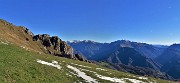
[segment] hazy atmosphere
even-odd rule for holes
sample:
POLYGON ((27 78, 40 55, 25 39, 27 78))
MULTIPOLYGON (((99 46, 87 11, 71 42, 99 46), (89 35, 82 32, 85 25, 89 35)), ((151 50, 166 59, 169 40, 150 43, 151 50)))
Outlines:
POLYGON ((66 41, 69 40, 92 40, 100 42, 109 42, 123 39, 140 42, 144 42, 152 44, 165 44, 180 43, 180 10, 179 12, 180 6, 180 0, 0 0, 0 9, 1 13, 0 14, 1 18, 11 22, 16 25, 22 25, 27 27, 36 34, 41 33, 47 33, 51 35, 57 35, 66 41))

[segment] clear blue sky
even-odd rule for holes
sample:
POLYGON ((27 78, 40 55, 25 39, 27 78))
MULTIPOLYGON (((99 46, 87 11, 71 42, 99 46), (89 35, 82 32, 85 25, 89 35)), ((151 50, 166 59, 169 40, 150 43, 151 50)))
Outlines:
POLYGON ((180 0, 0 0, 0 18, 4 19, 13 23, 13 24, 26 26, 27 27, 36 34, 41 33, 47 33, 51 35, 58 35, 61 39, 65 40, 92 40, 100 42, 109 42, 123 39, 135 41, 140 42, 145 42, 155 44, 163 44, 180 43, 180 0))

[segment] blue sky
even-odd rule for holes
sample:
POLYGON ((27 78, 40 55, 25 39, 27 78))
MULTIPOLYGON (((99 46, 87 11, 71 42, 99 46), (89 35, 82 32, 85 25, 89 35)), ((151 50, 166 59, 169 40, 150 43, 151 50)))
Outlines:
POLYGON ((0 18, 4 19, 11 22, 16 25, 22 25, 27 27, 36 34, 41 33, 47 33, 51 35, 58 35, 61 39, 65 40, 92 40, 100 42, 109 42, 123 39, 140 42, 144 42, 154 44, 165 44, 180 43, 180 0, 0 0, 0 18))

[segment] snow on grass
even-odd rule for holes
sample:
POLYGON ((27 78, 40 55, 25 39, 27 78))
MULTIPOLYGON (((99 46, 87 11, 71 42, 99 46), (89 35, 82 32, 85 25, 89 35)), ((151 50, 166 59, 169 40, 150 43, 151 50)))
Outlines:
POLYGON ((91 71, 86 69, 82 69, 80 70, 87 71, 88 71, 95 74, 98 78, 105 80, 111 81, 112 82, 125 83, 124 79, 113 78, 105 76, 103 76, 96 73, 98 72, 91 71))
POLYGON ((78 66, 87 68, 91 68, 92 67, 86 66, 85 66, 77 64, 71 63, 72 64, 78 66))
POLYGON ((53 60, 52 63, 51 63, 37 59, 37 61, 38 63, 50 66, 57 68, 57 69, 61 69, 61 67, 58 63, 58 62, 53 60))
POLYGON ((97 72, 92 71, 85 69, 80 68, 81 70, 86 71, 93 73, 99 78, 105 80, 107 80, 113 82, 124 83, 126 82, 122 79, 113 78, 105 76, 104 76, 97 74, 97 72))
POLYGON ((4 42, 1 41, 1 45, 2 44, 8 45, 8 43, 4 42))
POLYGON ((96 70, 107 71, 106 69, 98 68, 96 68, 96 70))
MULTIPOLYGON (((84 72, 81 71, 87 71, 93 73, 94 73, 94 75, 100 79, 109 81, 113 82, 122 83, 126 83, 126 81, 129 81, 135 83, 146 83, 140 80, 137 80, 139 79, 143 79, 148 80, 148 78, 142 77, 137 77, 137 78, 138 79, 133 78, 134 79, 130 78, 123 78, 111 77, 105 76, 98 74, 97 73, 97 72, 81 68, 77 68, 70 65, 67 65, 67 69, 68 68, 77 73, 74 73, 69 71, 70 74, 80 77, 87 81, 87 82, 92 83, 92 82, 96 83, 99 82, 95 79, 89 76, 86 76, 88 75, 84 72)), ((61 69, 61 67, 58 63, 57 61, 53 60, 52 63, 51 63, 37 59, 37 62, 43 64, 54 67, 58 69, 61 69)), ((87 68, 91 68, 91 67, 80 65, 72 63, 71 64, 78 66, 87 68)), ((96 68, 96 70, 101 70, 105 71, 105 69, 100 68, 96 68)), ((72 77, 71 75, 67 74, 66 74, 67 76, 72 77)))
POLYGON ((52 60, 53 65, 54 64, 58 64, 58 62, 54 60, 52 60))
POLYGON ((100 75, 98 74, 94 74, 99 78, 105 80, 111 81, 112 82, 125 83, 126 83, 124 80, 124 79, 113 78, 105 76, 100 75))
MULTIPOLYGON (((148 80, 148 78, 146 77, 142 77, 132 76, 132 77, 144 80, 148 80)), ((132 75, 127 75, 130 76, 132 75)))
MULTIPOLYGON (((113 82, 122 83, 126 83, 126 79, 127 80, 133 83, 146 83, 140 80, 129 78, 120 78, 122 79, 115 77, 110 77, 97 74, 98 73, 90 70, 79 68, 79 69, 83 71, 87 71, 95 74, 98 78, 109 81, 113 82)), ((149 78, 137 77, 140 79, 146 79, 146 80, 149 78)), ((134 76, 133 75, 133 77, 134 77, 134 76)))
POLYGON ((95 75, 99 78, 104 80, 108 80, 108 81, 122 83, 126 83, 126 79, 127 80, 133 83, 146 83, 140 80, 128 78, 120 78, 122 79, 114 77, 103 76, 96 73, 95 75))
POLYGON ((125 78, 123 79, 128 80, 134 83, 146 83, 141 81, 140 80, 127 78, 125 78))
POLYGON ((96 72, 90 70, 79 68, 80 70, 85 71, 86 71, 96 74, 96 72))
POLYGON ((78 76, 78 75, 70 71, 68 72, 73 75, 78 76))
POLYGON ((145 77, 137 77, 140 79, 147 80, 149 78, 145 77))
POLYGON ((96 79, 95 79, 91 77, 86 75, 86 74, 75 67, 68 65, 67 66, 68 68, 76 72, 78 76, 82 78, 87 81, 87 82, 92 83, 92 82, 97 83, 96 79))
POLYGON ((71 77, 73 76, 67 73, 66 74, 67 76, 71 77))

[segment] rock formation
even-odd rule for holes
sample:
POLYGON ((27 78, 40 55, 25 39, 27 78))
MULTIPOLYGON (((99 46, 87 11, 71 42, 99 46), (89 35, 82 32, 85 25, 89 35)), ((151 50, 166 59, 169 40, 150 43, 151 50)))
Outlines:
POLYGON ((46 34, 41 34, 43 35, 37 34, 39 35, 35 35, 33 38, 33 40, 37 42, 38 43, 39 43, 43 45, 45 47, 41 48, 45 53, 50 54, 57 56, 64 57, 72 59, 76 59, 81 61, 90 62, 81 55, 79 54, 74 54, 73 48, 66 43, 66 42, 61 40, 58 36, 53 36, 51 37, 50 35, 46 34))
POLYGON ((64 57, 72 59, 76 59, 76 58, 73 53, 73 49, 69 46, 65 43, 67 42, 62 41, 61 39, 56 36, 49 37, 51 36, 47 34, 41 34, 43 35, 38 34, 40 35, 35 35, 33 38, 33 40, 37 42, 42 44, 44 47, 43 49, 45 53, 48 53, 53 55, 58 56, 64 57))

